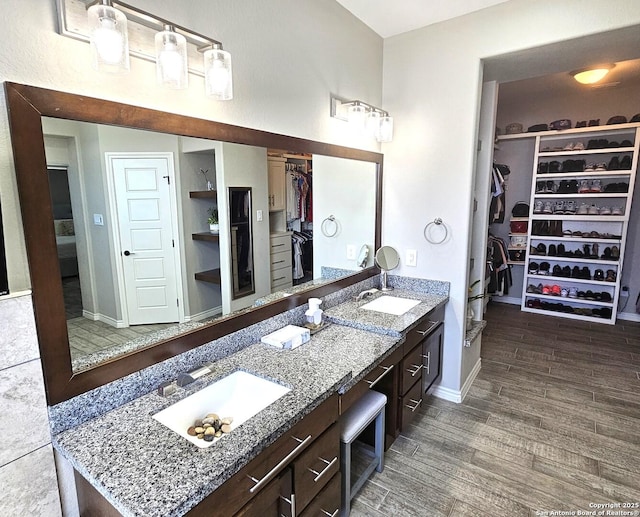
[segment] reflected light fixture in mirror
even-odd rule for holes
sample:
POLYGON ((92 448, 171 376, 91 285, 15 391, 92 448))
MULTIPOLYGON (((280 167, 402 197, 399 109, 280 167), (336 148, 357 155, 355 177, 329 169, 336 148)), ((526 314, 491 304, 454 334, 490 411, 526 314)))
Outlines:
POLYGON ((104 0, 99 4, 93 5, 87 9, 87 17, 90 30, 90 40, 93 56, 93 66, 97 71, 116 73, 125 73, 129 71, 130 67, 127 25, 127 18, 122 12, 112 7, 110 0, 104 0))
POLYGON ((204 56, 205 90, 207 95, 219 100, 231 100, 233 97, 232 74, 232 68, 231 57, 229 53, 223 50, 222 45, 218 43, 214 43, 210 48, 204 51, 204 56))
POLYGON ((187 55, 186 38, 176 32, 173 26, 169 25, 165 25, 164 30, 159 32, 155 35, 156 63, 157 83, 171 89, 182 89, 187 88, 188 84, 187 55))
POLYGON ((586 85, 594 84, 602 80, 615 66, 615 64, 603 64, 570 72, 570 75, 578 82, 582 84, 588 84, 586 85))

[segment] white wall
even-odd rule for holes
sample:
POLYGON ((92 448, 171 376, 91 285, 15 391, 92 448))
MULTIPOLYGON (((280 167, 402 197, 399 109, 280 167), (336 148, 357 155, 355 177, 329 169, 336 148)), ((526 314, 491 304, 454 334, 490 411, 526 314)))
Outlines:
POLYGON ((442 386, 457 391, 463 383, 460 370, 466 295, 473 180, 483 58, 640 23, 640 3, 633 0, 602 1, 598 0, 537 0, 512 0, 506 3, 445 22, 386 39, 384 46, 384 85, 383 106, 393 114, 396 122, 394 141, 383 146, 385 157, 383 243, 396 247, 402 256, 407 248, 418 249, 418 268, 408 268, 402 264, 397 274, 451 281, 451 300, 447 307, 442 386), (428 245, 422 234, 425 224, 440 216, 448 227, 451 239, 439 246, 428 245))

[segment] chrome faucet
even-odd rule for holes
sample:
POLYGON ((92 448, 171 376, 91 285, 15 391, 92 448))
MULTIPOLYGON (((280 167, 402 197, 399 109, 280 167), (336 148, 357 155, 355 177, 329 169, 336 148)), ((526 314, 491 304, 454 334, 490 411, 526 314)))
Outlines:
POLYGON ((178 387, 183 387, 193 382, 199 378, 203 376, 212 372, 210 365, 208 366, 203 366, 194 370, 184 373, 179 374, 176 382, 178 387))
POLYGON ((377 288, 371 288, 373 289, 366 290, 359 293, 356 298, 356 301, 360 301, 367 297, 376 293, 379 292, 377 288))

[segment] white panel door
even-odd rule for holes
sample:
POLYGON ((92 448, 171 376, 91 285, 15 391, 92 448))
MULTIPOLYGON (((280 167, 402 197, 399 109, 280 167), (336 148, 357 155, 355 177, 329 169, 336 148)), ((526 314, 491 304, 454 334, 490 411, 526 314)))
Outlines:
POLYGON ((179 322, 177 285, 169 181, 169 165, 166 158, 141 158, 115 158, 111 160, 116 197, 117 219, 128 320, 130 325, 179 322))

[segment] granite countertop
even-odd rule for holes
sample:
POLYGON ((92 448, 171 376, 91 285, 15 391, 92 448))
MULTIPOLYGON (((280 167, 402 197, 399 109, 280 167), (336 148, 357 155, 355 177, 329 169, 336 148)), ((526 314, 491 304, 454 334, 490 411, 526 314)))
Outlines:
POLYGON ((420 319, 430 312, 448 301, 448 296, 444 294, 421 293, 402 289, 395 289, 391 291, 375 293, 360 301, 350 300, 328 310, 324 313, 328 321, 342 325, 391 336, 400 337, 417 324, 420 319), (382 296, 390 296, 418 300, 422 302, 400 316, 371 310, 361 309, 362 306, 382 296))
POLYGON ((400 336, 389 336, 337 325, 331 325, 311 337, 310 342, 294 350, 284 350, 261 344, 254 344, 215 363, 213 372, 167 398, 150 393, 79 426, 54 436, 53 443, 75 468, 125 516, 179 516, 185 513, 217 488, 265 448, 336 391, 350 387, 401 344, 400 336), (290 386, 291 391, 208 448, 200 449, 153 419, 151 415, 238 369, 290 386))

